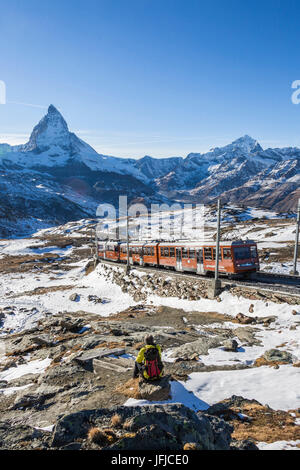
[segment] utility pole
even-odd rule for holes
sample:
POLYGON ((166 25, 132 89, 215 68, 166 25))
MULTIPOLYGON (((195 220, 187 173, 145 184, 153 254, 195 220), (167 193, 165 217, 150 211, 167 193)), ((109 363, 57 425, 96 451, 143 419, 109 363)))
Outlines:
POLYGON ((211 287, 210 297, 214 298, 220 293, 221 289, 221 283, 219 279, 219 261, 220 241, 220 237, 221 215, 221 201, 222 200, 218 199, 217 208, 217 228, 216 243, 216 247, 215 268, 215 277, 212 283, 212 289, 211 287))
POLYGON ((97 223, 96 222, 95 229, 95 263, 94 261, 95 267, 96 265, 99 261, 98 246, 97 228, 97 223))
POLYGON ((127 259, 126 274, 129 274, 130 270, 129 253, 129 217, 127 214, 126 223, 126 229, 127 247, 127 259))
POLYGON ((221 203, 220 199, 218 199, 217 212, 217 227, 216 246, 216 250, 215 269, 215 280, 216 284, 219 278, 219 259, 220 239, 220 229, 221 209, 221 203))
POLYGON ((292 274, 295 275, 299 275, 299 273, 297 270, 298 249, 299 240, 299 236, 300 218, 300 197, 298 200, 297 216, 296 227, 296 235, 295 242, 294 257, 292 274))

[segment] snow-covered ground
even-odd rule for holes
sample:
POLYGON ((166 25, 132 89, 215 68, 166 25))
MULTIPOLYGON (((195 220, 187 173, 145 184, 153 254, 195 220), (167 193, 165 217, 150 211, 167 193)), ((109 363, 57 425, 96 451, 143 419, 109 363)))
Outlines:
MULTIPOLYGON (((267 367, 260 367, 251 369, 194 373, 190 374, 188 382, 172 382, 171 387, 172 398, 164 403, 183 403, 195 411, 206 410, 209 406, 230 396, 235 395, 246 397, 249 399, 255 399, 264 405, 268 405, 274 409, 288 410, 298 408, 300 401, 300 393, 299 389, 300 371, 295 368, 288 366, 281 366, 279 370, 267 367)), ((138 400, 131 398, 125 402, 125 406, 140 406, 151 403, 145 400, 138 400)))
MULTIPOLYGON (((13 311, 3 319, 2 330, 20 331, 30 328, 47 313, 84 311, 94 313, 104 317, 118 313, 137 304, 131 296, 110 280, 101 264, 87 276, 85 272, 86 259, 72 263, 68 262, 69 270, 60 269, 49 272, 30 271, 7 273, 0 273, 0 309, 9 306, 13 311), (96 295, 102 299, 102 303, 94 303, 88 300, 88 295, 96 295), (78 301, 70 301, 70 294, 78 293, 78 301), (43 290, 30 295, 37 287, 43 290), (59 286, 67 289, 54 290, 59 286)), ((247 299, 243 297, 236 297, 227 292, 220 294, 221 301, 205 299, 194 301, 185 300, 172 297, 160 297, 149 292, 147 304, 179 308, 186 312, 185 323, 193 325, 193 316, 197 317, 197 312, 215 312, 235 317, 238 313, 249 314, 249 304, 253 304, 253 317, 277 316, 276 321, 267 329, 260 325, 255 325, 257 339, 261 341, 261 345, 247 346, 240 346, 237 352, 226 352, 222 347, 210 349, 208 355, 201 356, 200 360, 206 365, 232 365, 236 363, 250 365, 267 350, 275 348, 290 352, 294 357, 294 362, 300 362, 300 336, 299 329, 290 329, 300 318, 300 306, 247 299), (297 310, 297 315, 292 315, 293 310, 297 310)), ((172 402, 180 402, 196 410, 203 410, 212 404, 233 395, 241 395, 250 399, 254 399, 275 409, 288 410, 300 408, 300 369, 289 364, 278 368, 261 367, 239 370, 203 372, 191 374, 186 382, 172 382, 172 402)), ((34 238, 0 241, 1 257, 49 254, 58 254, 60 258, 71 257, 74 249, 71 244, 64 248, 60 248, 54 245, 43 247, 38 236, 57 235, 84 234, 88 232, 90 223, 86 221, 78 221, 59 228, 41 230, 34 238)), ((272 230, 263 224, 257 223, 254 234, 257 241, 270 247, 270 243, 284 244, 292 241, 294 237, 293 226, 289 224, 272 230)), ((44 370, 52 362, 48 359, 44 361, 32 361, 0 373, 0 379, 9 381, 26 374, 44 370)), ((297 443, 283 441, 271 444, 260 443, 260 448, 268 450, 275 448, 294 449, 297 443)), ((236 225, 235 238, 238 234, 244 238, 250 235, 251 225, 242 225, 236 225)), ((210 324, 210 329, 226 327, 233 329, 244 326, 229 322, 210 324)), ((127 406, 144 405, 146 401, 130 399, 126 401, 127 406)), ((7 394, 16 392, 19 387, 8 387, 0 392, 7 394)), ((172 349, 164 351, 164 361, 171 361, 172 349)), ((273 263, 272 269, 279 269, 279 263, 273 263)), ((143 276, 141 272, 135 271, 136 275, 143 276)), ((198 332, 202 333, 200 326, 198 332)), ((290 264, 286 263, 289 270, 290 264)))

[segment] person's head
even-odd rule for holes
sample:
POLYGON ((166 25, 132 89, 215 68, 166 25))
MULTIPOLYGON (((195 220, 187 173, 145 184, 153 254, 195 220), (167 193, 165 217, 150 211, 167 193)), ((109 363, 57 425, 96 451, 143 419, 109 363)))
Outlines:
POLYGON ((146 335, 145 337, 145 341, 146 345, 154 345, 155 343, 154 344, 154 339, 152 335, 146 335))

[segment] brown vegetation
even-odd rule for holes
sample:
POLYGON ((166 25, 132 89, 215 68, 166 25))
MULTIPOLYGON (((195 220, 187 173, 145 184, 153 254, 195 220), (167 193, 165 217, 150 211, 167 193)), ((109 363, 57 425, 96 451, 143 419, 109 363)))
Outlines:
POLYGON ((139 381, 138 377, 137 379, 132 378, 125 383, 118 386, 117 386, 115 390, 119 393, 125 396, 132 398, 139 399, 141 398, 139 390, 139 381))

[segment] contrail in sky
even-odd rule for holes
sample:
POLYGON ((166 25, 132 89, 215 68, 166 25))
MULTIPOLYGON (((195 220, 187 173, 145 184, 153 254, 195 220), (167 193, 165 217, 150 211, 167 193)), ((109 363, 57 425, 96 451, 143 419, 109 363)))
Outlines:
POLYGON ((28 103, 12 101, 7 101, 7 103, 12 104, 24 105, 25 106, 34 107, 38 108, 47 109, 47 106, 40 105, 28 103))

